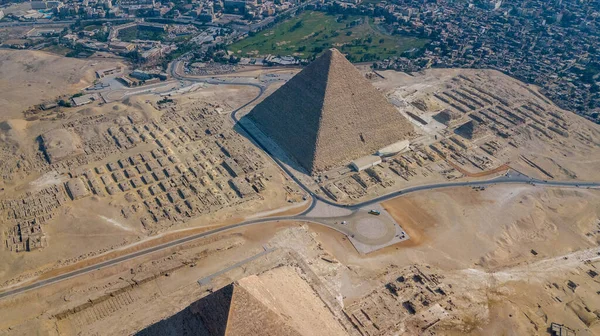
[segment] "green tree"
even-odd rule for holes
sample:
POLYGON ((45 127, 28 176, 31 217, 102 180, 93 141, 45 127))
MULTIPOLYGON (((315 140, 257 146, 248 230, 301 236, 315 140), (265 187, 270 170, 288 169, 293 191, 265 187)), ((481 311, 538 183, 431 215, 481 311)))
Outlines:
POLYGON ((300 20, 294 24, 289 30, 289 32, 292 32, 302 27, 303 27, 304 24, 302 20, 300 20))

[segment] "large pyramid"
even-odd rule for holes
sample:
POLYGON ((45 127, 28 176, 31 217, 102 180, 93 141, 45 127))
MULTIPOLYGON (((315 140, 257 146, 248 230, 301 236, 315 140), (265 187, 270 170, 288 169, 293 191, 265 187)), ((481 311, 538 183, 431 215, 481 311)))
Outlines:
POLYGON ((330 49, 254 108, 248 115, 261 130, 274 140, 294 159, 311 174, 347 163, 356 158, 373 153, 377 150, 398 141, 406 139, 413 130, 412 126, 360 72, 336 49, 330 49))

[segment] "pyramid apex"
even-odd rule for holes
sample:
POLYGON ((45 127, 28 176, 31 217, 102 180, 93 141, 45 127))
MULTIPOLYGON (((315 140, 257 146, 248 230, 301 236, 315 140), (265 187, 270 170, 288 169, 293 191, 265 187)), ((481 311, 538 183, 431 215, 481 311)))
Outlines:
POLYGON ((336 48, 329 48, 323 55, 323 56, 327 54, 330 55, 334 55, 334 54, 343 56, 345 59, 345 56, 336 48))
POLYGON ((256 106, 248 115, 262 131, 280 145, 301 166, 310 174, 349 162, 358 157, 370 154, 383 147, 407 138, 413 130, 412 125, 396 109, 345 57, 338 49, 331 48, 256 106))

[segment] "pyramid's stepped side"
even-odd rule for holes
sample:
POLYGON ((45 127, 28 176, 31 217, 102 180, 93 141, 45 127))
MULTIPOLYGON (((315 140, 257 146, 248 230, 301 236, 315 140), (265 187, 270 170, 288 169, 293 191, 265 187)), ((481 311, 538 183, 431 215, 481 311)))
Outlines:
POLYGON ((287 324, 283 318, 260 302, 260 301, 239 285, 234 284, 234 294, 232 300, 225 336, 254 336, 258 335, 265 336, 302 336, 297 331, 287 324))
POLYGON ((199 316, 204 326, 208 331, 211 336, 216 336, 225 335, 234 293, 234 285, 229 285, 197 301, 190 306, 192 312, 198 316, 199 316))
POLYGON ((469 140, 477 139, 487 134, 487 128, 478 122, 474 120, 470 120, 470 121, 462 125, 455 130, 456 133, 460 135, 469 140))
POLYGON ((398 141, 407 139, 414 128, 385 97, 339 52, 335 50, 329 71, 329 78, 324 103, 321 124, 321 131, 317 140, 315 160, 314 166, 320 170, 327 167, 348 163, 354 159, 365 155, 372 154, 379 149, 398 141))
POLYGON ((275 141, 303 167, 311 173, 316 146, 317 133, 319 129, 321 113, 327 82, 327 59, 319 58, 256 106, 248 115, 259 128, 275 141))
POLYGON ((249 115, 259 128, 274 140, 303 167, 311 173, 328 169, 374 152, 378 149, 408 137, 413 130, 412 126, 362 75, 337 49, 330 49, 253 109, 249 115))

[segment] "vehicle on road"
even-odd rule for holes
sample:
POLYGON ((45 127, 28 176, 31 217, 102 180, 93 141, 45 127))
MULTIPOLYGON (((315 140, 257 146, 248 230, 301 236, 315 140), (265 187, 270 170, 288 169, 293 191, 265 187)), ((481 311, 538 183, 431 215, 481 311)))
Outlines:
POLYGON ((381 214, 380 211, 373 209, 371 209, 368 213, 372 215, 377 215, 377 216, 381 214))

